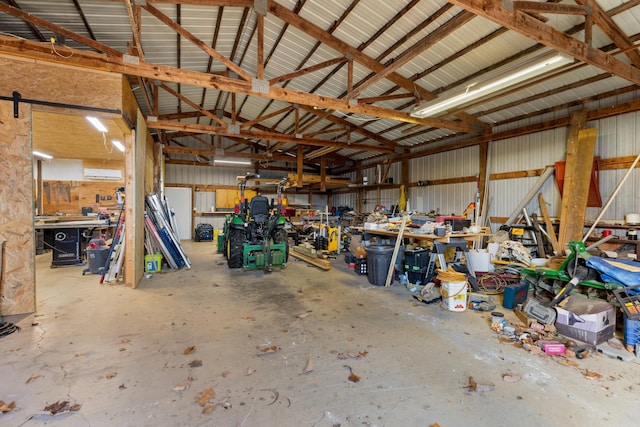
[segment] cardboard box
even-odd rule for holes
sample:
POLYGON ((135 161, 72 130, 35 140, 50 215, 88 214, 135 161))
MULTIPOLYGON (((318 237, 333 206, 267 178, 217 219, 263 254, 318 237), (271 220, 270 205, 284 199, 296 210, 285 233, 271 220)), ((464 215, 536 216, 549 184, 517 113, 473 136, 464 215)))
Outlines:
POLYGON ((568 298, 562 307, 556 307, 557 315, 555 325, 559 333, 568 337, 587 343, 595 345, 602 343, 612 338, 615 330, 615 313, 614 306, 606 301, 590 299, 576 295, 573 295, 568 298))

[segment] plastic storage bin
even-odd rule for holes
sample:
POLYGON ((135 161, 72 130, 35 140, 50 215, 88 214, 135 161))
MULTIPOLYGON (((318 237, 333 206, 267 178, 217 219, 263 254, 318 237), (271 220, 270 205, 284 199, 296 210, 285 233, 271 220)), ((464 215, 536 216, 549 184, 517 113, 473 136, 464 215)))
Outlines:
POLYGON ((367 247, 367 275, 370 284, 378 286, 385 286, 393 254, 394 248, 393 246, 381 245, 373 245, 367 247))

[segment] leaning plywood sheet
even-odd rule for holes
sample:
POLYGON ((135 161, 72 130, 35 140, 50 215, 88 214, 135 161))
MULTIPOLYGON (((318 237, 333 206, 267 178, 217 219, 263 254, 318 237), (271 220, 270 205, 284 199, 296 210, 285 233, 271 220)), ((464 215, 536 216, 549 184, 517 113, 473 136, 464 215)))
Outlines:
POLYGON ((584 230, 584 222, 589 191, 591 172, 590 166, 593 162, 593 158, 597 136, 597 129, 591 128, 579 130, 576 144, 568 144, 566 170, 561 213, 561 220, 558 241, 563 248, 568 242, 581 240, 584 230))
POLYGON ((0 242, 5 241, 2 264, 0 268, 0 315, 11 315, 35 312, 35 277, 33 233, 33 188, 30 133, 31 121, 30 107, 24 103, 19 106, 19 119, 13 118, 13 104, 3 101, 0 105, 0 165, 0 201, 0 242))

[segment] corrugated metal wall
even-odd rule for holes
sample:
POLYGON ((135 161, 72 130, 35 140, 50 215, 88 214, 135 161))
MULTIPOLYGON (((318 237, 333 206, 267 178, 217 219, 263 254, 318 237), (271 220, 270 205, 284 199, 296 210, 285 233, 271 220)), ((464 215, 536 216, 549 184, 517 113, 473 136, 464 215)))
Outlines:
MULTIPOLYGON (((489 173, 501 173, 541 169, 565 158, 567 128, 561 128, 490 143, 489 151, 489 173)), ((460 177, 476 176, 479 172, 479 146, 446 152, 410 160, 409 183, 460 177)), ((589 122, 586 126, 598 128, 598 136, 595 154, 603 159, 626 156, 636 156, 640 151, 640 112, 589 122)), ((459 214, 475 199, 476 182, 410 187, 408 193, 410 210, 428 212, 436 210, 443 214, 459 214)), ((488 195, 489 217, 508 217, 540 178, 536 176, 523 178, 493 180, 489 182, 488 195)), ((235 185, 237 175, 243 175, 248 171, 240 168, 200 167, 168 165, 166 169, 166 183, 235 185)), ((623 221, 626 214, 640 211, 640 172, 635 169, 602 219, 623 221)), ((399 189, 378 189, 372 185, 377 182, 380 171, 384 172, 384 166, 378 168, 374 166, 363 171, 363 177, 367 177, 371 189, 363 193, 364 211, 372 211, 379 203, 389 209, 399 201, 399 189)), ((626 170, 600 171, 600 189, 604 205, 627 172, 626 170)), ((560 195, 554 178, 550 178, 541 189, 551 216, 559 216, 561 209, 560 195)), ((210 211, 215 204, 215 194, 201 192, 195 194, 195 207, 197 211, 210 211)), ((338 193, 333 196, 333 206, 348 206, 356 209, 356 191, 349 193, 338 193)), ((291 205, 309 205, 308 194, 288 193, 287 197, 291 205)), ((392 164, 388 177, 398 184, 401 179, 401 162, 392 164)), ((323 210, 328 203, 326 196, 314 194, 312 198, 312 208, 323 210)), ((534 197, 526 207, 528 213, 539 213, 538 199, 534 197)), ((208 217, 201 220, 221 228, 223 217, 208 217)), ((601 208, 588 208, 586 217, 593 220, 601 212, 601 208)), ((355 183, 355 172, 345 176, 355 183)), ((527 122, 523 121, 516 126, 527 126, 527 122)), ((549 119, 556 118, 551 113, 549 119)), ((598 108, 597 104, 588 107, 598 108)), ((620 103, 626 99, 621 96, 620 103)))

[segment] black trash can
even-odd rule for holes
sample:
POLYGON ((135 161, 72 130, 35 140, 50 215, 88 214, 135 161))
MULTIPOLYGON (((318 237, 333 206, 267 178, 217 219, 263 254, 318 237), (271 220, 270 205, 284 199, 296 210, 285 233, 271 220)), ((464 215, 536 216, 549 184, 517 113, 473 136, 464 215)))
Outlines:
POLYGON ((378 286, 385 286, 387 277, 391 263, 394 247, 385 245, 372 245, 367 247, 366 246, 367 256, 367 275, 370 284, 378 286))

